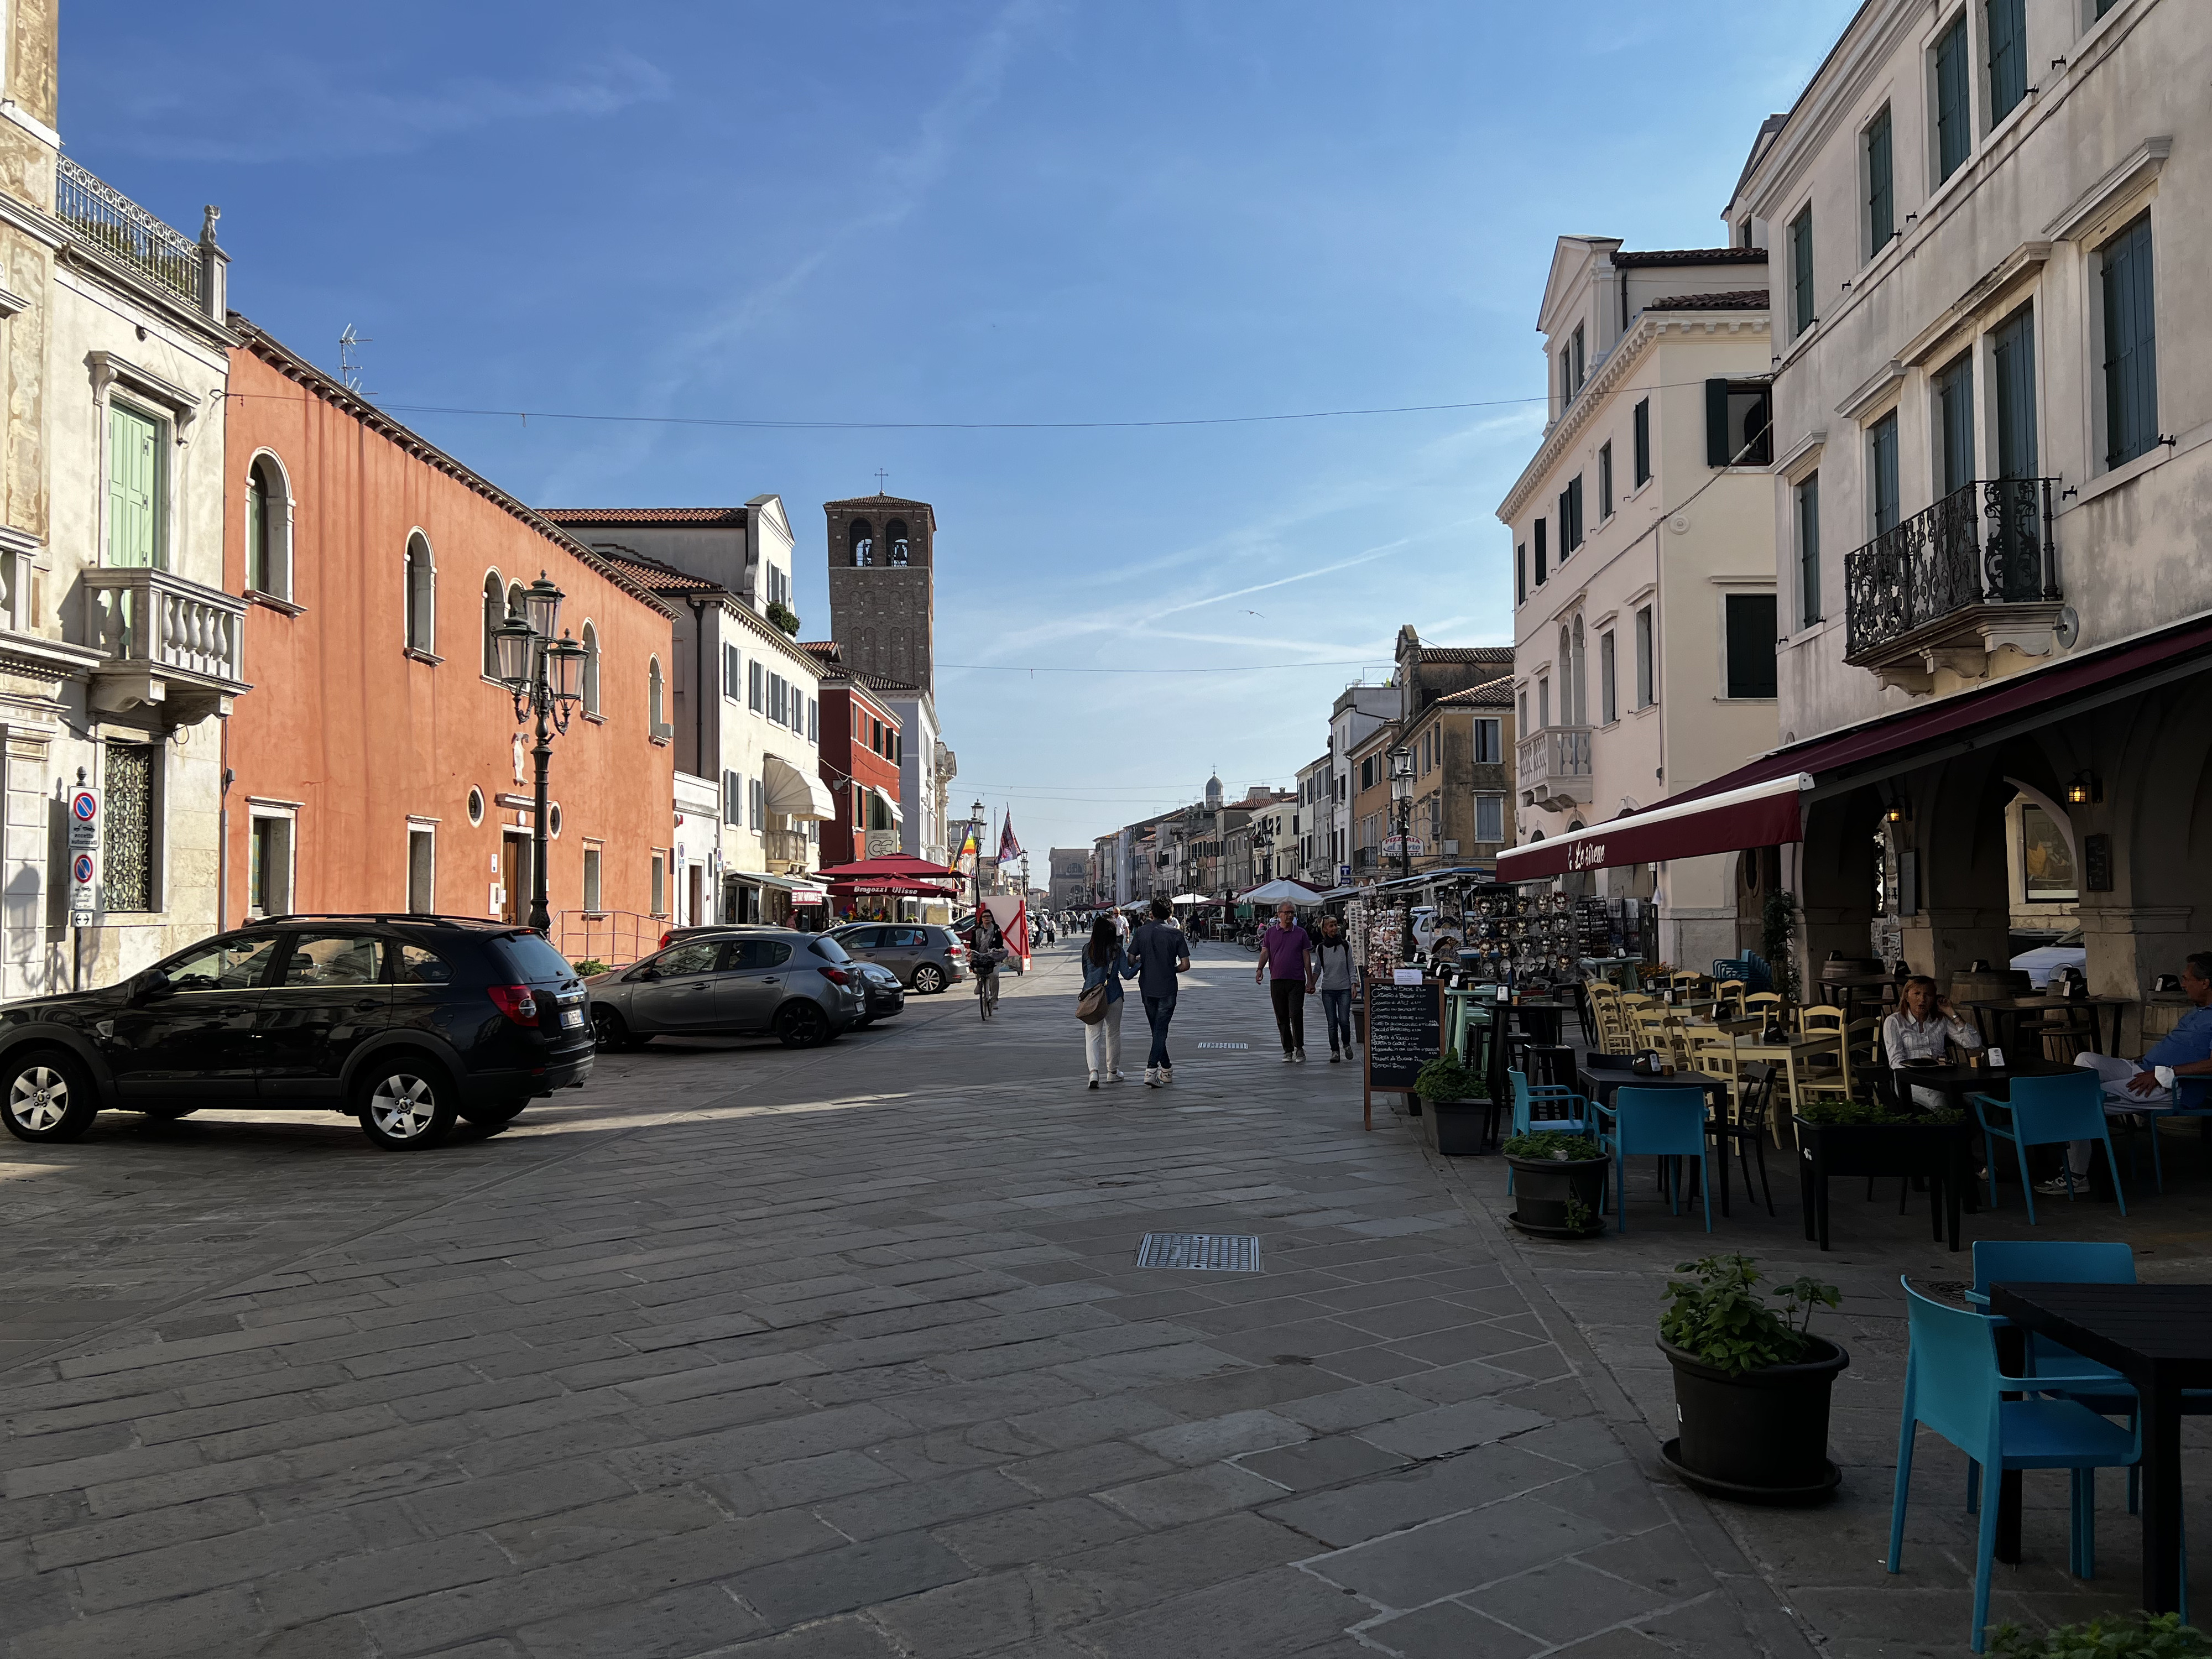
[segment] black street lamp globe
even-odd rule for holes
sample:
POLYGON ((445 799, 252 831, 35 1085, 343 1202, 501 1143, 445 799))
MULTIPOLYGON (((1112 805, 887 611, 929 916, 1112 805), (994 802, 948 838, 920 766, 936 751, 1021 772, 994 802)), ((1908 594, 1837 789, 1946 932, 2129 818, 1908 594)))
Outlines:
POLYGON ((553 638, 563 593, 542 569, 539 578, 525 590, 523 605, 524 615, 532 631, 541 638, 550 641, 553 638))

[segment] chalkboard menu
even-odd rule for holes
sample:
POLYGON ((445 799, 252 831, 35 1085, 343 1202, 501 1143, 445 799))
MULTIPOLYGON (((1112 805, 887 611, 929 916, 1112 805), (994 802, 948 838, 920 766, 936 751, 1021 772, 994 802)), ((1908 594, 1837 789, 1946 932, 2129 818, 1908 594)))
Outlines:
POLYGON ((1442 987, 1436 983, 1409 985, 1370 981, 1366 987, 1368 1041, 1366 1051, 1367 1084, 1370 1089, 1412 1091, 1422 1066, 1442 1053, 1442 987))

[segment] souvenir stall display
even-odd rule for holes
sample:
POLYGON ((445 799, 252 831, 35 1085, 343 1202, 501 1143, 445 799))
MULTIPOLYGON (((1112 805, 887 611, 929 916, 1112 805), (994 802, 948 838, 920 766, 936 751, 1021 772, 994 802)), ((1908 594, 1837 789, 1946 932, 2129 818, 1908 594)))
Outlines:
POLYGON ((1498 887, 1482 890, 1470 898, 1465 918, 1465 940, 1458 956, 1461 971, 1477 981, 1515 984, 1550 984, 1579 978, 1580 937, 1573 902, 1558 893, 1544 892, 1525 896, 1511 888, 1498 887))

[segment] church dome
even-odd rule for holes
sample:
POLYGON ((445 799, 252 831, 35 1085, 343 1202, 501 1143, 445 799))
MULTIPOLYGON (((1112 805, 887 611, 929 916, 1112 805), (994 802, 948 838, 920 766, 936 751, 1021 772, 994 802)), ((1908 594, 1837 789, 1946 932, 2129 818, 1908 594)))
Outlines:
POLYGON ((1209 810, 1218 810, 1222 805, 1224 792, 1222 781, 1217 774, 1209 778, 1205 788, 1205 804, 1209 810))

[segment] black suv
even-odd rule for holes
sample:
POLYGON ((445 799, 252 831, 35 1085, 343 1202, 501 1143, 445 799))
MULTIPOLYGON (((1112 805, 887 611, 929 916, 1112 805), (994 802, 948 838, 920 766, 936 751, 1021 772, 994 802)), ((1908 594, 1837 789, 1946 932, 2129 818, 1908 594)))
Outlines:
POLYGON ((75 1139, 103 1107, 178 1118, 202 1106, 330 1109, 356 1115, 373 1142, 394 1149, 430 1146, 447 1135, 457 1115, 494 1127, 512 1120, 532 1099, 585 1081, 595 1061, 587 993, 569 963, 537 933, 506 923, 415 915, 284 916, 212 938, 106 989, 21 1000, 0 1010, 0 1115, 10 1133, 30 1142, 75 1139))

